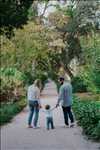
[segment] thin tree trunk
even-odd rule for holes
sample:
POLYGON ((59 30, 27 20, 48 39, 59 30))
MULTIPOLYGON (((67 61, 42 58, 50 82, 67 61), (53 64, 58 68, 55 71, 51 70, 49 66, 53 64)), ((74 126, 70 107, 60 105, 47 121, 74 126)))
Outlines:
POLYGON ((73 78, 73 74, 69 68, 67 67, 69 66, 65 67, 65 69, 67 73, 70 77, 71 78, 73 78))

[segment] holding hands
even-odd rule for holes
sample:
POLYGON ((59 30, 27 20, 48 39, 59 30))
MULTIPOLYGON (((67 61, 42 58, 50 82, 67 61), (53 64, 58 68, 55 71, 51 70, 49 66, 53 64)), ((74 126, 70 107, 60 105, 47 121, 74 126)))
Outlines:
POLYGON ((55 107, 57 108, 59 105, 59 103, 57 103, 55 107))

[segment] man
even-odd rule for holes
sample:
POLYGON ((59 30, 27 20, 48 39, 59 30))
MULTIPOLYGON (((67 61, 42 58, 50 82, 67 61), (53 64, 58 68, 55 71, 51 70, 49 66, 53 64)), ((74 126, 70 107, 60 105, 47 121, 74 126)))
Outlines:
POLYGON ((59 80, 61 87, 60 87, 58 100, 56 106, 57 107, 58 107, 60 102, 61 102, 63 112, 65 124, 68 128, 69 126, 68 117, 70 119, 71 123, 70 127, 73 127, 74 125, 74 118, 71 110, 72 102, 72 86, 70 82, 70 81, 67 80, 66 83, 64 77, 60 77, 59 80))

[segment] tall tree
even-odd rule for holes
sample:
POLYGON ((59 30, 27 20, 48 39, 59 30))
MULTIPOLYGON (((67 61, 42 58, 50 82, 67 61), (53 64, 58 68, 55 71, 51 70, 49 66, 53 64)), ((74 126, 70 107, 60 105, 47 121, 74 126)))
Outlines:
MULTIPOLYGON (((87 36, 92 30, 95 26, 95 20, 93 20, 95 17, 95 13, 97 9, 97 6, 98 2, 96 1, 89 1, 71 0, 69 6, 61 8, 62 7, 58 6, 57 5, 58 11, 51 14, 49 18, 49 21, 51 25, 52 26, 60 33, 63 40, 63 42, 66 46, 61 48, 61 52, 60 57, 61 63, 64 68, 69 75, 72 76, 71 70, 69 66, 70 63, 72 59, 76 58, 80 61, 81 65, 84 61, 83 56, 83 51, 81 47, 80 40, 80 35, 84 35, 87 36)), ((54 48, 55 50, 57 49, 55 48, 54 48)), ((68 2, 67 0, 66 3, 68 2)))
MULTIPOLYGON (((24 0, 0 0, 0 10, 1 8, 0 15, 0 28, 3 28, 1 27, 5 28, 5 32, 7 36, 11 35, 12 31, 12 30, 15 26, 16 28, 20 27, 27 22, 28 18, 28 10, 33 2, 33 0, 28 0, 30 1, 24 0)), ((0 30, 3 31, 0 33, 4 32, 4 30, 0 30)))
POLYGON ((7 0, 1 0, 0 3, 1 10, 0 15, 1 20, 0 27, 7 26, 13 26, 18 27, 25 23, 26 23, 27 20, 28 10, 30 6, 33 2, 33 0, 28 1, 26 0, 9 0, 11 1, 7 0))

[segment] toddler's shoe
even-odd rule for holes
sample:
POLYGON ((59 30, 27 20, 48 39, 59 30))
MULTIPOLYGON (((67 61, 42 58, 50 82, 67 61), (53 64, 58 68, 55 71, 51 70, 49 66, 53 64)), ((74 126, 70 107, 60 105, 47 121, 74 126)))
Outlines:
POLYGON ((35 126, 33 126, 33 129, 39 129, 41 127, 35 126))

